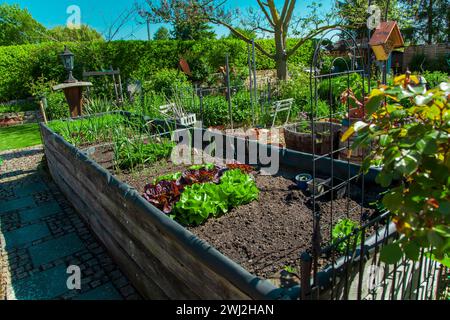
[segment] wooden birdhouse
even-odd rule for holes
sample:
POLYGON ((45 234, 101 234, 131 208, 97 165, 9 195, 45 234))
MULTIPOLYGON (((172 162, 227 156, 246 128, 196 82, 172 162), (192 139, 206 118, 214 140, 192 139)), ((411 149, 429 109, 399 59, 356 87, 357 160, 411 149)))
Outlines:
POLYGON ((374 52, 377 60, 382 61, 388 60, 390 53, 396 48, 403 47, 404 43, 399 27, 395 21, 389 21, 385 22, 382 22, 376 29, 372 37, 369 42, 369 44, 374 52))

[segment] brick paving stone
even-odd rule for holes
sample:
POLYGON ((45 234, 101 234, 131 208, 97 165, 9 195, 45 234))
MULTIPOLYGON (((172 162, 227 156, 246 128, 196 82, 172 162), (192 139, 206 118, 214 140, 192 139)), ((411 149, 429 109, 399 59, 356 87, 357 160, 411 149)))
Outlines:
POLYGON ((6 292, 4 284, 9 286, 17 299, 80 299, 84 300, 101 299, 140 299, 140 296, 114 263, 103 246, 96 239, 83 221, 46 173, 36 169, 42 156, 42 148, 37 147, 11 152, 0 152, 5 161, 0 167, 0 227, 6 243, 0 246, 0 265, 4 264, 11 275, 10 281, 2 278, 3 271, 0 275, 0 300, 2 292, 6 292), (68 277, 67 266, 80 266, 82 290, 68 290, 66 282, 68 277))

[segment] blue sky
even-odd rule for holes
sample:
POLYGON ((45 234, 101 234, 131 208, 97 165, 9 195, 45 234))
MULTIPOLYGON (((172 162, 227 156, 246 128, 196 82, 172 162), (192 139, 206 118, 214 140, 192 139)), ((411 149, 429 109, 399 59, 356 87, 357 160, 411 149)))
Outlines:
MULTIPOLYGON (((108 28, 117 18, 120 13, 133 7, 135 0, 4 0, 2 1, 11 4, 15 3, 23 8, 27 8, 36 20, 49 28, 59 25, 64 25, 68 17, 66 10, 70 5, 76 5, 80 7, 81 11, 81 19, 83 24, 87 24, 98 30, 100 33, 104 33, 108 28)), ((147 31, 146 26, 141 24, 137 21, 132 21, 123 29, 117 38, 134 39, 147 39, 147 31)), ((235 8, 239 7, 242 9, 256 4, 256 0, 228 0, 228 6, 235 8)), ((304 13, 308 4, 315 0, 299 0, 296 9, 297 14, 304 13)), ((326 10, 330 8, 333 0, 316 0, 317 3, 321 2, 326 10)), ((229 33, 227 29, 218 27, 216 31, 219 37, 229 33)), ((160 25, 151 25, 151 33, 153 34, 160 25)), ((283 0, 275 0, 280 4, 284 2, 283 0)), ((145 0, 139 0, 143 4, 145 0)))

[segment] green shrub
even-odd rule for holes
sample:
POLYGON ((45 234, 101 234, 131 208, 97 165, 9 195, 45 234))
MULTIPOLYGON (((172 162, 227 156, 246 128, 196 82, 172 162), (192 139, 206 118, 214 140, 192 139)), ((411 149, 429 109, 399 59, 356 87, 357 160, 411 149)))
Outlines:
POLYGON ((34 81, 30 85, 30 92, 36 99, 40 99, 44 96, 47 100, 47 107, 45 111, 48 119, 51 120, 55 120, 64 118, 68 118, 70 116, 69 107, 66 100, 64 93, 61 91, 53 91, 52 88, 56 83, 55 81, 48 81, 45 77, 41 76, 34 81))
POLYGON ((446 73, 438 71, 430 72, 431 71, 427 71, 422 74, 422 76, 426 79, 428 88, 433 88, 437 87, 440 83, 445 82, 449 82, 449 75, 446 73))
POLYGON ((0 113, 19 112, 33 111, 38 109, 38 106, 36 102, 32 101, 26 101, 28 102, 24 102, 9 104, 1 104, 0 102, 0 113))
POLYGON ((145 82, 144 89, 146 92, 151 91, 156 93, 165 95, 167 97, 172 97, 177 90, 192 86, 189 82, 186 75, 180 71, 173 69, 162 69, 152 74, 149 81, 145 82))
MULTIPOLYGON (((248 65, 247 56, 247 44, 239 40, 226 39, 222 40, 194 41, 129 41, 95 42, 66 43, 75 56, 75 65, 74 76, 81 81, 83 70, 101 70, 112 66, 116 69, 120 68, 122 79, 136 78, 146 80, 158 70, 178 68, 179 57, 189 57, 190 62, 194 64, 201 58, 212 72, 225 64, 225 53, 230 54, 230 65, 239 68, 245 69, 248 65)), ((0 47, 0 101, 6 101, 31 96, 30 83, 41 76, 59 83, 65 80, 67 76, 58 55, 64 48, 64 43, 41 43, 43 44, 16 46, 0 47)), ((308 64, 312 55, 312 41, 304 45, 290 58, 289 63, 293 65, 308 64)), ((256 51, 257 57, 257 68, 261 70, 275 69, 275 62, 256 51)), ((268 51, 274 52, 274 44, 272 40, 259 40, 258 43, 268 51)), ((295 45, 295 39, 288 39, 288 47, 295 45)))

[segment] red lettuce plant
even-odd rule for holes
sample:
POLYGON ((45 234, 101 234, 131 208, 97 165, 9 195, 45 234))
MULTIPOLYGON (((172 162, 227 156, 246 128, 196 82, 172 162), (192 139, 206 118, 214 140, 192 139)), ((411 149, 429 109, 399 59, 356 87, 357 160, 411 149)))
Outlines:
POLYGON ((220 174, 221 170, 217 167, 212 170, 204 168, 197 170, 186 170, 183 174, 181 180, 180 178, 180 183, 184 185, 190 186, 194 184, 203 183, 210 183, 208 182, 219 183, 220 181, 220 174))
POLYGON ((251 173, 251 172, 255 171, 254 167, 253 167, 249 165, 243 164, 235 163, 233 164, 227 164, 227 168, 231 170, 235 170, 238 169, 243 172, 247 174, 251 173))
POLYGON ((181 194, 184 189, 184 187, 175 181, 161 181, 155 185, 156 184, 150 184, 145 187, 144 198, 156 207, 164 212, 164 213, 169 214, 171 213, 175 204, 180 200, 181 194))

